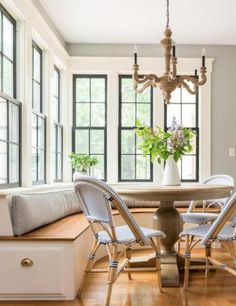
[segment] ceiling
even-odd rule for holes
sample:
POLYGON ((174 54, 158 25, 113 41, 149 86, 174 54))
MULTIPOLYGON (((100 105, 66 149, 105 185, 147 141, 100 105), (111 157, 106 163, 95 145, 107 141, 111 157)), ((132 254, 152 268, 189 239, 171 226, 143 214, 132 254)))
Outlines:
MULTIPOLYGON (((163 32, 166 24, 166 0, 65 0, 38 0, 50 19, 67 43, 119 43, 157 44, 163 36, 163 32)), ((173 34, 173 38, 177 44, 203 44, 236 45, 236 0, 170 0, 170 24, 173 34)))

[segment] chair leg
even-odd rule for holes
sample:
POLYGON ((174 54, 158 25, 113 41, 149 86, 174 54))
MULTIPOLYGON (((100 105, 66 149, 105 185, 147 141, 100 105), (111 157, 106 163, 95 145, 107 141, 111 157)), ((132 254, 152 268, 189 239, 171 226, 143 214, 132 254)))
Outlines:
POLYGON ((157 275, 159 291, 162 292, 163 292, 161 276, 161 250, 160 237, 157 237, 156 240, 156 244, 153 238, 150 238, 151 244, 155 251, 156 255, 156 265, 157 275))
POLYGON ((96 239, 95 239, 90 253, 87 265, 85 269, 86 272, 90 271, 92 268, 94 264, 94 260, 96 252, 100 245, 100 242, 96 239))
MULTIPOLYGON (((127 265, 127 268, 130 268, 130 264, 131 254, 131 247, 130 246, 128 247, 127 248, 125 252, 125 255, 128 260, 129 258, 129 261, 127 265)), ((131 279, 132 281, 131 272, 126 273, 128 274, 128 278, 130 281, 131 279)))
POLYGON ((104 305, 109 306, 110 304, 110 302, 112 290, 113 285, 115 281, 116 274, 118 265, 118 256, 117 245, 113 245, 112 248, 112 261, 111 259, 109 266, 110 264, 108 275, 108 287, 107 291, 106 304, 104 305))
MULTIPOLYGON (((206 266, 210 265, 209 264, 209 260, 208 257, 211 257, 211 244, 207 244, 206 246, 205 244, 205 250, 206 262, 206 266)), ((208 277, 209 268, 206 268, 205 273, 205 277, 208 277)))
POLYGON ((156 262, 157 274, 159 290, 161 292, 163 292, 162 286, 161 273, 161 252, 160 237, 157 237, 157 242, 156 247, 157 245, 156 256, 156 262))
POLYGON ((190 256, 189 238, 189 235, 187 235, 186 237, 186 241, 185 258, 185 265, 184 270, 185 268, 184 275, 184 282, 183 289, 186 290, 188 286, 189 282, 189 275, 190 259, 191 254, 190 256))

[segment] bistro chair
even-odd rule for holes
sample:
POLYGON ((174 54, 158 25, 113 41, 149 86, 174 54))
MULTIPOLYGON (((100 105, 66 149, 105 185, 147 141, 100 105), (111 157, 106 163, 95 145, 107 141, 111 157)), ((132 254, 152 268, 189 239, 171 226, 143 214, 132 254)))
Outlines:
POLYGON ((157 275, 159 290, 162 291, 161 277, 160 252, 160 239, 165 237, 164 233, 154 229, 139 227, 123 200, 120 197, 109 185, 97 179, 85 176, 78 178, 75 182, 75 191, 81 204, 81 208, 89 223, 94 234, 94 243, 88 261, 86 272, 108 272, 108 287, 106 299, 106 306, 110 305, 111 294, 113 285, 122 272, 127 272, 130 280, 132 271, 156 271, 157 275), (138 243, 141 246, 151 246, 155 252, 156 264, 155 268, 130 268, 131 252, 131 246, 138 243), (97 269, 93 268, 96 253, 100 246, 105 247, 109 258, 109 269, 97 269), (115 226, 112 211, 112 207, 118 210, 122 218, 126 224, 119 226, 115 226), (123 255, 125 259, 121 260, 123 255), (120 250, 122 246, 122 252, 120 250))
MULTIPOLYGON (((218 206, 221 210, 224 206, 227 201, 228 197, 225 198, 208 200, 203 201, 203 207, 202 212, 199 213, 193 212, 198 202, 199 201, 191 201, 188 209, 186 213, 181 213, 184 223, 189 223, 202 224, 213 221, 218 217, 218 213, 211 213, 207 212, 207 209, 214 205, 214 206, 218 206)), ((231 176, 227 175, 215 175, 210 177, 203 182, 203 184, 208 184, 215 185, 213 184, 225 185, 229 185, 233 187, 234 187, 234 180, 231 176)))
POLYGON ((209 269, 216 268, 223 269, 236 276, 236 230, 235 226, 236 220, 236 191, 229 199, 215 221, 211 224, 204 224, 185 230, 180 234, 180 238, 184 237, 186 243, 184 256, 185 258, 184 289, 187 289, 189 282, 189 270, 194 269, 205 269, 206 271, 205 275, 207 276, 209 269), (217 260, 211 256, 211 246, 213 242, 217 242, 229 252, 233 259, 233 267, 229 267, 228 265, 217 260), (191 266, 191 251, 199 242, 205 246, 206 252, 206 265, 202 266, 191 266))

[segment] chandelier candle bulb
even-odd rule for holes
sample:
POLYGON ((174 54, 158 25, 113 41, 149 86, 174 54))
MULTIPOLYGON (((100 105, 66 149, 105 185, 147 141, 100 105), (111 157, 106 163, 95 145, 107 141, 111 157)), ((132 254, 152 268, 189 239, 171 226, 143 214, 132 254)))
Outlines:
POLYGON ((176 47, 174 42, 173 41, 172 52, 173 57, 177 56, 176 55, 176 47))
POLYGON ((135 44, 134 49, 134 63, 136 66, 137 62, 137 47, 135 44))
POLYGON ((202 67, 205 67, 205 59, 206 49, 204 48, 202 48, 202 67))

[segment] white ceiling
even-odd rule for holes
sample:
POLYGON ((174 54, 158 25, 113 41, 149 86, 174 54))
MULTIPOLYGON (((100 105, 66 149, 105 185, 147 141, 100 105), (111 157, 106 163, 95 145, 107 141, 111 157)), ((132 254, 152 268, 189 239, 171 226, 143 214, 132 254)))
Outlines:
MULTIPOLYGON (((57 0, 38 0, 52 21, 67 43, 137 43, 158 44, 163 35, 163 33, 166 23, 166 0, 57 0)), ((170 24, 173 34, 173 38, 177 44, 209 44, 236 45, 236 0, 170 0, 170 24)))

